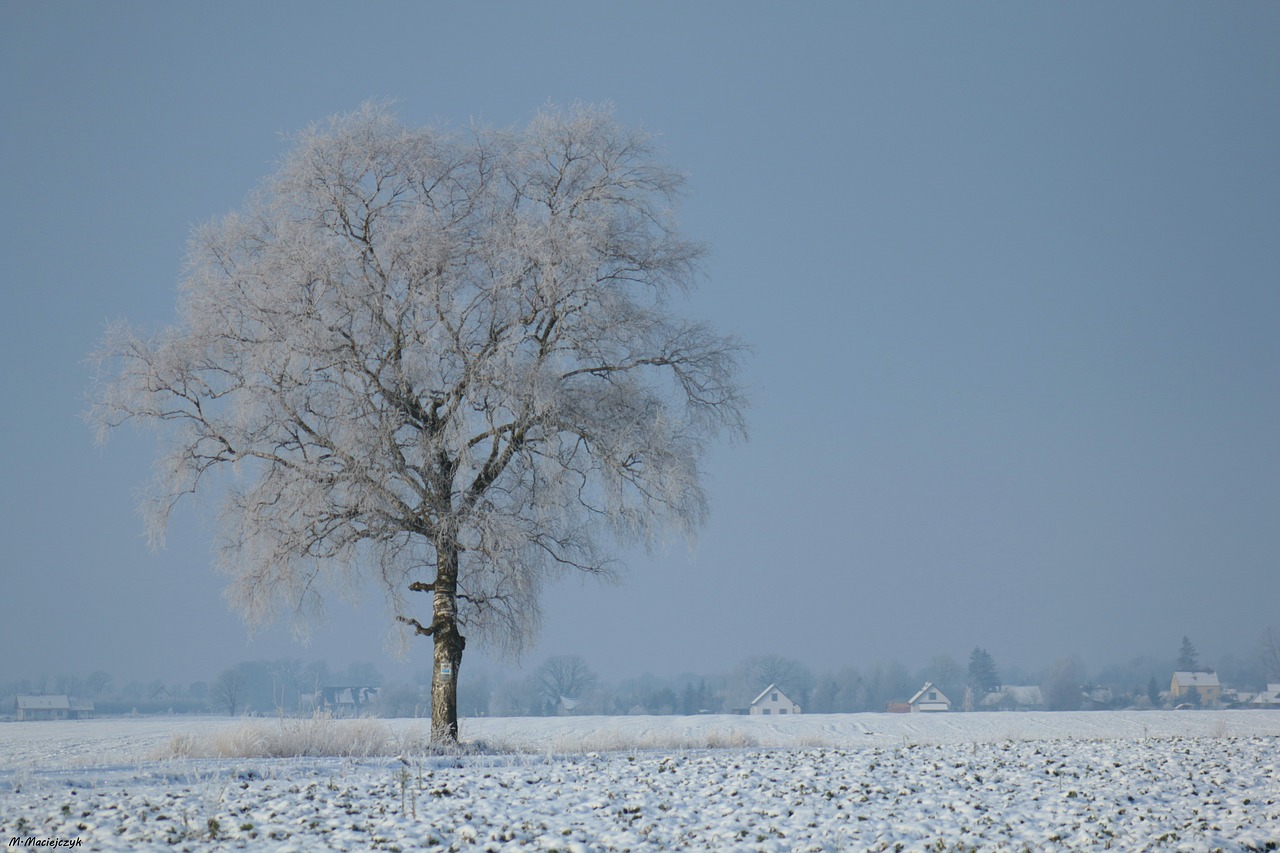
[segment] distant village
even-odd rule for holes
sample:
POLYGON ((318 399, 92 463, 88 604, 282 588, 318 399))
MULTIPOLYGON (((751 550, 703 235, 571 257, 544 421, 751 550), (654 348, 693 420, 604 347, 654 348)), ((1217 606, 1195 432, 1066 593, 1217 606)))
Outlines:
MULTIPOLYGON (((1184 637, 1177 659, 1164 662, 1141 658, 1088 675, 1074 658, 1056 661, 1037 677, 1013 669, 1004 675, 988 651, 975 647, 966 666, 942 654, 914 673, 897 663, 845 668, 814 674, 801 662, 772 654, 747 658, 729 672, 708 675, 646 676, 615 682, 602 681, 581 656, 553 656, 520 677, 497 678, 479 670, 462 678, 458 692, 461 716, 650 715, 705 714, 785 715, 853 712, 926 713, 1178 709, 1280 709, 1280 631, 1271 628, 1264 635, 1260 653, 1250 658, 1227 657, 1223 668, 1202 667, 1190 639, 1184 637)), ((187 714, 422 717, 430 715, 430 671, 423 671, 409 684, 386 683, 375 666, 363 662, 334 672, 324 661, 245 661, 223 670, 215 679, 180 685, 161 682, 115 684, 110 674, 98 671, 85 678, 62 676, 37 682, 27 679, 0 684, 0 721, 77 720, 103 716, 187 714)))

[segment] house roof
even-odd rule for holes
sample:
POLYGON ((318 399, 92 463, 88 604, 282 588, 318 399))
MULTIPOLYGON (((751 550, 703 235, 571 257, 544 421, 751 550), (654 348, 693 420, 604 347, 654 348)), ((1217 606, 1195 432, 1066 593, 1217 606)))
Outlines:
POLYGON ((935 690, 940 698, 927 700, 931 702, 942 701, 951 702, 932 682, 926 682, 922 688, 908 701, 908 704, 915 704, 927 692, 931 690, 935 690))
POLYGON ((343 686, 334 685, 321 687, 321 694, 326 701, 336 704, 361 704, 370 701, 378 696, 380 688, 365 686, 343 686))
POLYGON ((1183 687, 1221 687, 1216 672, 1190 672, 1176 671, 1173 676, 1174 681, 1183 687))
POLYGON ((777 688, 776 684, 771 684, 760 693, 749 705, 754 706, 763 700, 765 696, 771 692, 776 692, 784 699, 791 704, 795 704, 781 689, 777 688))
POLYGON ((1261 705, 1276 704, 1280 704, 1280 684, 1272 683, 1268 683, 1266 691, 1260 693, 1252 699, 1252 703, 1261 705))
POLYGON ((70 710, 70 704, 68 696, 64 695, 19 695, 15 698, 18 710, 70 710))

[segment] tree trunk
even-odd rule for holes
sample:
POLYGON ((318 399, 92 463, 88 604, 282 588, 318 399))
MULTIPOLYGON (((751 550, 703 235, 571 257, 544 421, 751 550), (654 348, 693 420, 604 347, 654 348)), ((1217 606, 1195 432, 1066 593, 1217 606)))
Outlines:
POLYGON ((437 577, 434 585, 433 628, 434 650, 431 698, 432 708, 431 742, 441 744, 455 744, 458 738, 457 686, 458 672, 465 642, 458 629, 457 616, 458 548, 451 543, 438 547, 437 577))

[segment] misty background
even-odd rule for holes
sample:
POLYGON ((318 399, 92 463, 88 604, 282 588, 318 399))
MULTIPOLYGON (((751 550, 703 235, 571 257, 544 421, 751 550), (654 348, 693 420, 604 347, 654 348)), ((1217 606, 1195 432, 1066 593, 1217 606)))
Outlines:
POLYGON ((379 596, 329 603, 329 619, 303 648, 282 625, 250 636, 220 596, 224 580, 212 570, 212 501, 190 503, 175 516, 165 551, 148 551, 133 504, 154 456, 154 436, 125 431, 100 448, 80 418, 91 376, 87 358, 111 318, 155 328, 171 321, 189 229, 239 206, 287 147, 281 136, 372 98, 393 97, 406 124, 521 124, 546 102, 613 101, 620 121, 660 132, 666 162, 688 173, 691 192, 679 213, 684 233, 711 245, 703 286, 680 311, 749 341, 750 443, 718 448, 708 463, 712 516, 697 548, 630 554, 622 586, 568 580, 547 590, 541 639, 520 661, 496 661, 469 647, 461 678, 519 682, 550 656, 578 655, 604 680, 674 679, 679 673, 731 673, 751 659, 775 654, 819 672, 897 662, 911 681, 942 654, 964 666, 973 647, 987 648, 1006 672, 1038 677, 1054 660, 1075 657, 1089 673, 1141 657, 1172 663, 1180 638, 1191 635, 1206 666, 1247 659, 1280 613, 1280 8, 1273 4, 967 5, 672 3, 311 4, 28 3, 0 2, 0 149, 3 153, 0 434, 6 448, 0 498, 0 681, 110 672, 115 684, 207 681, 240 661, 323 660, 334 674, 373 665, 382 679, 410 682, 430 659, 425 641, 402 662, 385 650, 387 618, 379 596))

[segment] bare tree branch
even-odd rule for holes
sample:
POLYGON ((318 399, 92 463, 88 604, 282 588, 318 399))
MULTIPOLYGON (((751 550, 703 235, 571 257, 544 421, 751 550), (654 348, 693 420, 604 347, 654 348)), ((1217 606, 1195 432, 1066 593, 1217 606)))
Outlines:
POLYGON ((424 636, 431 636, 434 632, 433 628, 424 626, 415 619, 401 615, 396 615, 396 620, 402 623, 410 626, 414 629, 416 634, 424 636))

